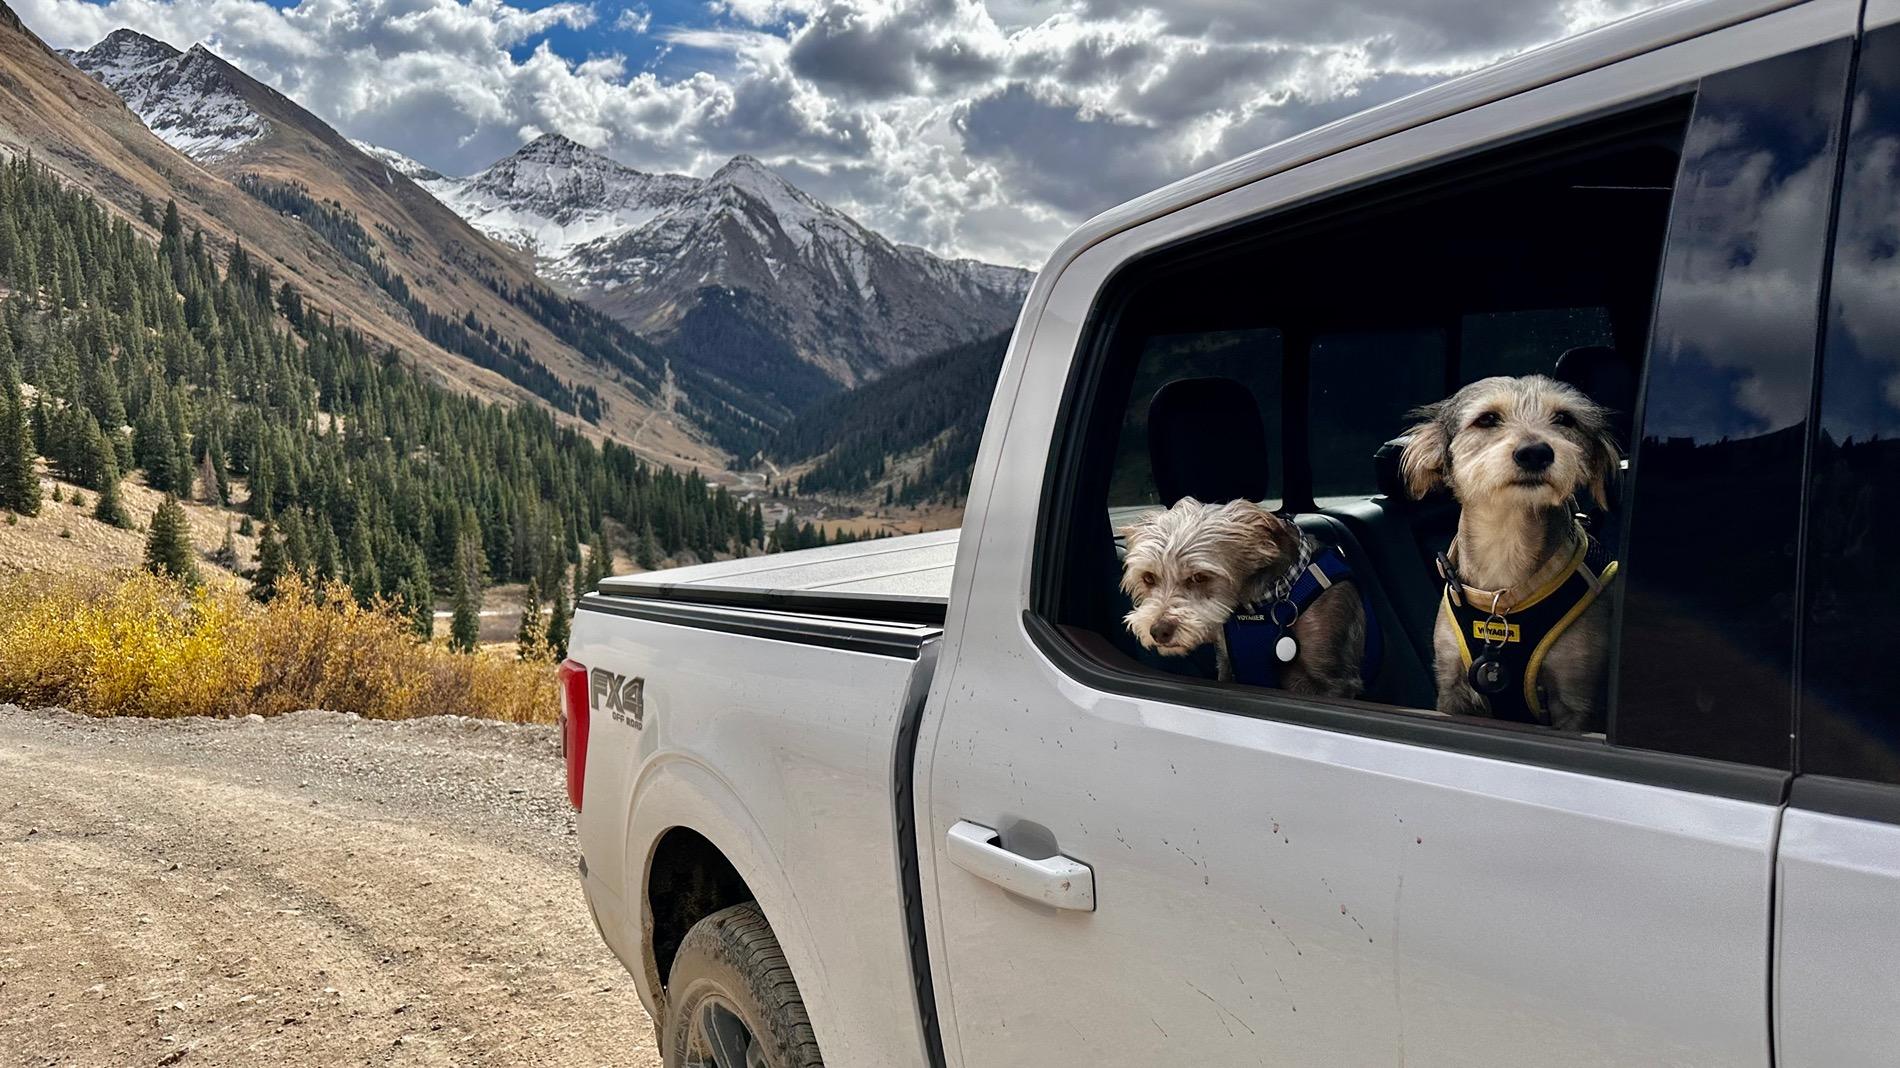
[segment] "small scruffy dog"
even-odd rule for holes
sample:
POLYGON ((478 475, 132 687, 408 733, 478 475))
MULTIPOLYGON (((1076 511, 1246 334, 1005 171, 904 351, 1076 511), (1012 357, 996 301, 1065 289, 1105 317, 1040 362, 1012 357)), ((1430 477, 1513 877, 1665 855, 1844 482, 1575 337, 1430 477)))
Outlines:
MULTIPOLYGON (((1136 607, 1123 620, 1142 646, 1166 656, 1184 656, 1207 644, 1216 646, 1220 681, 1232 681, 1236 675, 1224 628, 1239 606, 1252 606, 1270 614, 1314 556, 1316 544, 1297 527, 1257 504, 1242 499, 1222 505, 1204 504, 1188 496, 1166 511, 1153 512, 1122 531, 1127 549, 1121 586, 1136 607)), ((1366 638, 1364 608, 1354 582, 1342 579, 1325 588, 1293 620, 1289 631, 1298 648, 1278 670, 1279 686, 1293 693, 1356 698, 1362 690, 1361 663, 1366 638)))
POLYGON ((1438 486, 1449 487, 1462 509, 1451 550, 1439 560, 1448 589, 1433 633, 1438 710, 1448 713, 1521 719, 1571 731, 1600 730, 1607 652, 1610 601, 1597 596, 1615 576, 1616 564, 1601 559, 1576 516, 1575 497, 1586 492, 1607 509, 1608 484, 1619 463, 1619 450, 1608 428, 1607 411, 1572 386, 1542 375, 1483 378, 1444 400, 1416 409, 1400 464, 1410 495, 1421 498, 1438 486))

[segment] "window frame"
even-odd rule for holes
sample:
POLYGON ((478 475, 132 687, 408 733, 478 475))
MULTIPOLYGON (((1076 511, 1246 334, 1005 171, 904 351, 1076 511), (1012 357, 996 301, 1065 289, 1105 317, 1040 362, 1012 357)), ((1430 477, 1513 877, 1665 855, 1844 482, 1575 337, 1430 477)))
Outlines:
MULTIPOLYGON (((1633 101, 1354 182, 1344 183, 1257 214, 1155 246, 1116 265, 1094 292, 1062 390, 1033 522, 1028 598, 1020 619, 1029 641, 1067 677, 1101 693, 1325 730, 1754 802, 1779 804, 1793 775, 1786 770, 1617 745, 1604 738, 1565 734, 1534 725, 1442 716, 1430 711, 1356 701, 1304 697, 1279 690, 1199 679, 1190 681, 1144 669, 1120 655, 1104 637, 1060 622, 1075 590, 1066 589, 1088 454, 1104 445, 1091 433, 1120 421, 1098 418, 1104 380, 1119 344, 1132 340, 1120 330, 1137 291, 1155 276, 1265 239, 1278 240, 1329 227, 1357 212, 1407 201, 1485 177, 1517 173, 1660 129, 1672 114, 1687 124, 1700 80, 1633 101)), ((1310 383, 1308 337, 1293 345, 1297 329, 1283 324, 1259 324, 1280 329, 1288 340, 1283 375, 1283 397, 1302 400, 1282 411, 1281 484, 1286 508, 1315 511, 1309 450, 1310 383)), ((1457 376, 1461 353, 1452 343, 1446 359, 1446 376, 1457 376)), ((1631 421, 1639 433, 1643 414, 1640 399, 1631 421)), ((1642 385, 1648 384, 1647 334, 1642 385)))

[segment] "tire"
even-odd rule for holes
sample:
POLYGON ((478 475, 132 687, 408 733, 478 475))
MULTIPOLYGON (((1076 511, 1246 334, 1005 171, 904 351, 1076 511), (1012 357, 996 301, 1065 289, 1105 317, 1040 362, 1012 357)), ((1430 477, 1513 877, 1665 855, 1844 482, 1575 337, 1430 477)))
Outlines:
POLYGON ((822 1068, 823 1061, 794 977, 772 930, 755 902, 723 909, 700 920, 687 932, 672 963, 666 992, 662 1048, 666 1068, 822 1068))

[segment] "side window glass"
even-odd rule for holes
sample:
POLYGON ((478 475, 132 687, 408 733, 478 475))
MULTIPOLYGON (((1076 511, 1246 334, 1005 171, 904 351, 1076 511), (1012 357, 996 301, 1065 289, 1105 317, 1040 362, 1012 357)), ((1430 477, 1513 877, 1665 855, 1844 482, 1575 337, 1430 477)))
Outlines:
POLYGON ((1821 275, 1850 45, 1845 40, 1794 53, 1704 80, 1688 130, 1660 289, 1631 498, 1613 740, 1623 744, 1784 768, 1789 766, 1797 544, 1821 275))
POLYGON ((1448 346, 1443 330, 1429 328, 1322 333, 1313 339, 1310 354, 1310 452, 1314 499, 1323 504, 1377 493, 1375 469, 1370 459, 1382 443, 1397 436, 1409 410, 1442 397, 1447 391, 1448 346))
MULTIPOLYGON (((1514 376, 1551 371, 1550 354, 1590 348, 1614 348, 1615 340, 1608 307, 1597 306, 1465 314, 1460 325, 1460 378, 1467 382, 1494 376, 1514 376)), ((1650 201, 1667 195, 1667 187, 1644 191, 1650 201)))
POLYGON ((1690 101, 1686 96, 1370 191, 1206 236, 1128 265, 1105 292, 1061 429, 1036 570, 1035 610, 1083 654, 1155 682, 1161 673, 1210 684, 1180 696, 1225 705, 1270 690, 1603 737, 1606 718, 1609 597, 1616 508, 1591 505, 1616 478, 1616 454, 1603 439, 1634 406, 1690 101), (1484 514, 1547 537, 1535 562, 1471 560, 1464 587, 1494 589, 1493 619, 1443 609, 1446 582, 1433 562, 1452 547, 1468 486, 1510 503, 1484 514), (1412 411, 1451 397, 1476 378, 1531 375, 1555 381, 1502 384, 1442 406, 1423 431, 1412 411), (1487 475, 1452 478, 1452 436, 1494 457, 1487 475), (1492 696, 1488 705, 1469 681, 1483 667, 1492 696), (1456 646, 1438 671, 1434 648, 1462 634, 1456 646), (1407 472, 1398 438, 1419 446, 1407 472))
POLYGON ((1900 529, 1900 25, 1867 35, 1858 66, 1836 234, 1807 533, 1809 567, 1799 723, 1800 771, 1900 784, 1900 614, 1900 555, 1892 550, 1894 532, 1900 529))

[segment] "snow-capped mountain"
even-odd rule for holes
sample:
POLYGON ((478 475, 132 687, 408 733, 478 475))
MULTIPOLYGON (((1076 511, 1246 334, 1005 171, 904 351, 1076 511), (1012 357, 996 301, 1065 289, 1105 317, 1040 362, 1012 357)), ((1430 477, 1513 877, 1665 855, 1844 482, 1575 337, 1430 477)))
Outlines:
POLYGON ((642 226, 577 247, 562 266, 561 276, 611 313, 637 327, 690 346, 715 341, 694 320, 694 309, 710 301, 736 306, 730 290, 762 298, 765 306, 745 314, 766 319, 796 354, 847 386, 944 348, 1007 328, 1013 321, 1030 278, 1028 272, 965 260, 946 260, 914 246, 900 246, 801 191, 755 158, 739 155, 642 226))
POLYGON ((350 144, 357 149, 396 173, 426 187, 431 183, 449 183, 451 187, 458 182, 399 152, 356 139, 350 139, 350 144))
POLYGON ((737 156, 707 179, 639 171, 559 135, 546 135, 468 179, 421 180, 439 198, 489 235, 534 251, 541 270, 631 326, 669 345, 689 366, 742 390, 765 393, 786 410, 949 346, 993 334, 1012 325, 1031 276, 1024 270, 940 257, 915 246, 898 245, 802 191, 754 157, 737 156))
POLYGON ((191 157, 206 161, 226 156, 265 135, 269 123, 251 107, 225 77, 226 66, 200 44, 183 53, 168 44, 127 29, 119 29, 88 50, 63 52, 74 64, 115 91, 158 137, 191 157))
POLYGON ((678 174, 652 174, 633 169, 556 133, 539 137, 472 178, 424 180, 423 185, 470 222, 493 237, 532 251, 548 273, 564 278, 567 258, 580 246, 605 237, 616 236, 645 224, 666 208, 679 204, 701 183, 696 179, 678 174))

